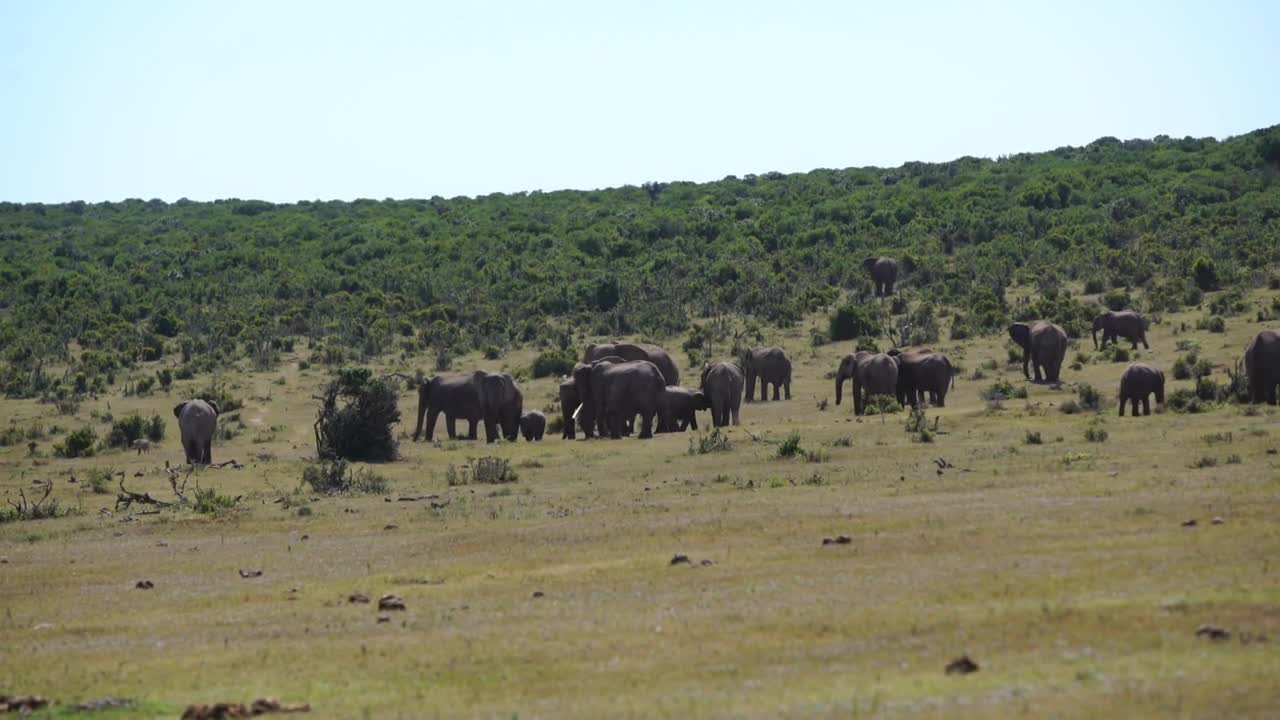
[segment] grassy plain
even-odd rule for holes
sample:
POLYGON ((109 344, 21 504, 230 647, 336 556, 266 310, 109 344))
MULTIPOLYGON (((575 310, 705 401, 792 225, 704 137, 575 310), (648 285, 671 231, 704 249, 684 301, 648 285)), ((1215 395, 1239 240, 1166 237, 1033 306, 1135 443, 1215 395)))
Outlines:
MULTIPOLYGON (((123 715, 175 716, 188 703, 273 697, 310 704, 321 717, 879 716, 1276 717, 1280 711, 1280 456, 1277 411, 1220 406, 1205 414, 1116 418, 1114 394, 1123 364, 1103 360, 1086 337, 1071 348, 1091 360, 1080 370, 1065 369, 1062 388, 1028 384, 1030 396, 990 409, 978 393, 1001 377, 1022 386, 1021 367, 1007 365, 1004 337, 936 344, 964 368, 945 408, 928 411, 932 443, 904 431, 905 413, 854 420, 849 403, 836 407, 830 374, 849 343, 810 348, 803 326, 776 336, 797 363, 792 401, 746 405, 728 452, 689 455, 691 434, 572 443, 551 436, 537 444, 412 443, 402 438, 403 461, 372 467, 392 481, 390 496, 318 498, 301 486, 324 369, 299 370, 296 356, 271 373, 227 372, 220 377, 244 403, 242 433, 214 447, 214 462, 236 458, 246 467, 200 471, 199 483, 242 498, 239 510, 221 515, 113 513, 114 494, 93 494, 83 481, 92 467, 123 471, 128 488, 171 498, 161 465, 183 459, 170 407, 209 378, 197 378, 145 399, 114 395, 85 402, 74 420, 33 402, 3 401, 4 423, 106 427, 89 413, 159 412, 168 422, 168 438, 147 456, 115 451, 76 461, 50 458, 47 440, 31 458, 24 444, 0 449, 0 495, 52 478, 58 499, 83 511, 67 518, 0 524, 0 693, 40 693, 67 704, 105 695, 134 697, 143 704, 123 715), (515 484, 448 487, 446 469, 487 453, 509 459, 520 475, 515 484), (1080 381, 1103 390, 1105 442, 1084 439, 1095 415, 1058 412, 1080 381), (777 442, 794 430, 814 459, 776 459, 777 442), (971 675, 944 675, 946 663, 966 652, 982 669, 971 675), (383 592, 403 597, 407 611, 380 613, 374 605, 383 592), (1228 628, 1233 638, 1216 642, 1195 636, 1202 623, 1228 628), (444 507, 395 499, 430 494, 444 507), (374 598, 369 606, 346 601, 357 590, 374 598), (852 538, 848 545, 821 545, 839 534, 852 538), (262 569, 262 577, 240 578, 239 569, 262 569)), ((1261 325, 1250 314, 1229 319, 1225 335, 1194 331, 1197 313, 1163 318, 1139 358, 1170 370, 1179 340, 1195 340, 1213 363, 1227 367, 1261 325)), ((524 382, 526 406, 554 408, 555 379, 524 382)), ((494 362, 462 357, 454 367, 527 367, 532 353, 521 351, 494 362)), ((416 397, 404 391, 402 428, 411 433, 416 397)))

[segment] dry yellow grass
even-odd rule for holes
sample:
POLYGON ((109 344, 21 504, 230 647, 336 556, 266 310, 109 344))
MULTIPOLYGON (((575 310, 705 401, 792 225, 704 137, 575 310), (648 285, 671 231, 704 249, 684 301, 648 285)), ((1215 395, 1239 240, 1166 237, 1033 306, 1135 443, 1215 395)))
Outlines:
MULTIPOLYGON (((730 452, 688 455, 691 434, 571 443, 552 437, 538 444, 402 443, 404 461, 373 467, 392 481, 390 497, 313 498, 298 482, 313 447, 314 392, 326 375, 321 369, 224 374, 244 407, 245 433, 214 448, 214 462, 237 457, 246 468, 201 471, 200 483, 243 498, 240 511, 215 518, 183 512, 101 514, 115 499, 66 482, 95 466, 124 471, 128 488, 170 498, 161 465, 182 460, 170 408, 194 383, 143 400, 117 396, 86 402, 74 423, 33 402, 3 401, 6 421, 77 427, 94 411, 161 413, 169 421, 168 439, 146 456, 115 452, 84 460, 31 459, 22 445, 0 451, 0 493, 52 478, 61 501, 84 508, 78 517, 0 524, 1 692, 40 693, 67 703, 108 694, 144 700, 131 714, 172 716, 188 703, 272 696, 311 703, 322 717, 520 716, 525 717, 674 716, 1274 716, 1280 714, 1280 589, 1277 558, 1280 426, 1274 408, 1251 414, 1226 405, 1206 414, 1115 418, 1114 395, 1122 365, 1097 359, 1087 338, 1072 348, 1095 357, 1058 389, 1030 385, 1030 396, 991 412, 977 393, 1001 376, 1021 384, 1021 369, 1006 367, 1003 337, 937 345, 964 367, 930 444, 904 432, 905 413, 854 420, 850 405, 817 407, 835 394, 827 377, 848 343, 810 349, 802 326, 777 337, 797 362, 792 402, 745 405, 730 452), (514 485, 447 487, 445 468, 487 453, 509 459, 521 477, 514 485), (1102 444, 1084 440, 1093 414, 1064 415, 1056 408, 1083 380, 1110 398, 1102 444), (776 442, 792 431, 825 462, 775 459, 776 442), (388 591, 404 598, 408 609, 378 624, 377 596, 388 591), (942 668, 965 652, 982 666, 976 674, 947 677, 942 668), (1195 637, 1199 624, 1225 626, 1234 636, 1223 643, 1195 637), (430 493, 450 501, 443 509, 393 498, 430 493), (987 358, 998 364, 982 381, 970 378, 987 358), (821 539, 842 534, 853 542, 823 547, 821 539), (346 602, 358 590, 375 599, 368 605, 346 602), (1215 467, 1192 468, 1205 455, 1220 460, 1215 467), (688 554, 692 564, 670 566, 674 553, 688 554), (241 579, 240 568, 263 569, 259 578, 241 579), (1023 442, 1028 430, 1041 433, 1042 445, 1023 442), (938 473, 935 457, 955 466, 938 473)), ((1260 324, 1232 318, 1225 335, 1171 332, 1185 317, 1165 318, 1141 358, 1170 370, 1178 339, 1195 339, 1215 363, 1229 364, 1260 324)), ((523 383, 529 407, 552 406, 555 380, 523 383)), ((463 357, 457 367, 528 366, 529 352, 490 362, 463 357)), ((411 432, 415 397, 404 392, 402 427, 411 432)))

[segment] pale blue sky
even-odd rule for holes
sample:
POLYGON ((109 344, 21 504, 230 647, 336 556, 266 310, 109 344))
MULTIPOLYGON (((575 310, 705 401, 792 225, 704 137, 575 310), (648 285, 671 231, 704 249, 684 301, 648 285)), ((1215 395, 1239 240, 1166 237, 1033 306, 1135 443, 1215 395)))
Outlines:
POLYGON ((189 2, 0 0, 0 201, 256 198, 271 200, 431 197, 637 184, 650 180, 709 180, 731 175, 999 155, 1087 143, 1099 137, 1229 136, 1280 122, 1276 74, 1280 67, 1280 2, 665 2, 189 2))

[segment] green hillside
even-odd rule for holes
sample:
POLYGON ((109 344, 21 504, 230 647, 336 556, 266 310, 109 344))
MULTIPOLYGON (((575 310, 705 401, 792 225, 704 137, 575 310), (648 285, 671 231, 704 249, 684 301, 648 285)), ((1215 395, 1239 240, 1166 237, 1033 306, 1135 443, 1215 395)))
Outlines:
POLYGON ((869 291, 860 262, 869 252, 897 256, 905 270, 900 285, 914 313, 954 312, 956 333, 996 331, 1012 317, 1042 315, 1061 320, 1076 334, 1085 311, 1061 290, 1066 281, 1084 282, 1089 292, 1123 288, 1112 300, 1158 314, 1197 304, 1200 288, 1276 286, 1280 251, 1280 127, 1228 139, 1097 140, 1087 146, 987 160, 968 157, 945 163, 733 177, 710 183, 668 182, 595 191, 540 192, 467 198, 274 204, 251 200, 38 204, 0 203, 0 380, 7 395, 36 396, 82 370, 86 386, 138 361, 166 358, 193 372, 249 357, 264 367, 293 342, 307 342, 334 364, 434 347, 443 354, 527 344, 570 346, 571 334, 641 333, 660 337, 688 329, 691 319, 733 312, 782 326, 849 296, 856 301, 869 291), (1035 286, 1040 296, 1034 303, 1010 306, 1003 291, 1014 284, 1035 286))

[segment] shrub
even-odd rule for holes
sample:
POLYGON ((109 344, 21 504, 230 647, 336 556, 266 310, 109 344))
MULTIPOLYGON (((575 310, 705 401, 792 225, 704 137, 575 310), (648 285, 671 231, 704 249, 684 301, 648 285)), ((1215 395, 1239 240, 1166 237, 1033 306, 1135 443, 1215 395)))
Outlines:
POLYGON ((731 443, 728 436, 721 432, 720 428, 713 428, 710 434, 690 438, 688 454, 697 455, 731 450, 731 443))
POLYGON ((63 443, 54 445, 54 454, 65 458, 88 457, 93 455, 99 438, 92 427, 87 426, 78 430, 69 433, 63 443))
POLYGON ((821 449, 805 451, 804 454, 806 461, 812 463, 824 463, 830 461, 830 453, 821 449))
POLYGON ((0 524, 10 522, 48 519, 78 514, 81 509, 70 507, 63 507, 56 498, 48 497, 53 488, 51 482, 43 486, 44 494, 37 500, 31 500, 27 498, 23 489, 19 489, 19 502, 9 500, 6 507, 0 508, 0 524))
POLYGON ((1224 333, 1226 328, 1225 321, 1221 316, 1215 315, 1197 320, 1196 328, 1200 330, 1206 330, 1215 333, 1224 333))
POLYGON ((192 508, 195 512, 203 514, 222 514, 234 509, 242 496, 234 497, 220 494, 213 488, 196 488, 192 508))
POLYGON ((1076 414, 1082 412, 1083 409, 1077 401, 1073 399, 1067 399, 1060 404, 1059 407, 1060 412, 1067 414, 1076 414))
POLYGON ((1167 403, 1169 409, 1177 413, 1195 414, 1204 412, 1208 409, 1203 401, 1197 396, 1195 391, 1187 388, 1180 388, 1168 394, 1167 403))
POLYGON ((777 458, 791 458, 803 453, 801 446, 801 437, 799 433, 793 431, 787 436, 779 446, 777 450, 777 458))
POLYGON ((830 443, 832 447, 852 447, 852 436, 843 436, 835 439, 830 443))
POLYGON ((1209 291, 1214 289, 1218 286, 1219 280, 1215 264, 1213 260, 1205 256, 1200 256, 1192 263, 1192 271, 1196 285, 1203 291, 1209 291))
POLYGON ((871 395, 864 407, 864 415, 883 414, 892 414, 898 412, 901 408, 894 397, 889 395, 871 395))
POLYGON ((534 360, 531 366, 531 373, 534 379, 551 376, 562 376, 571 373, 576 362, 575 356, 569 350, 550 350, 539 354, 534 360))
POLYGON ((882 323, 878 308, 871 304, 848 304, 838 308, 830 318, 828 335, 832 341, 843 341, 865 336, 874 337, 880 334, 882 323))
POLYGON ((400 420, 396 385, 391 379, 373 379, 368 369, 360 368, 342 369, 326 388, 316 424, 317 456, 323 460, 391 461, 398 456, 398 442, 391 428, 400 420), (339 400, 346 402, 339 407, 339 400))
POLYGON ((1007 379, 1001 378, 987 388, 979 392, 980 398, 984 400, 997 400, 1020 399, 1026 398, 1028 394, 1025 386, 1016 386, 1007 379))
POLYGON ((93 468, 89 469, 86 481, 93 493, 98 494, 110 494, 113 476, 113 468, 93 468))
POLYGON ((1099 294, 1103 292, 1105 288, 1105 284, 1101 278, 1092 277, 1086 280, 1084 287, 1084 294, 1099 294))
POLYGON ((1086 429, 1084 436, 1087 441, 1099 443, 1104 442, 1108 439, 1109 435, 1100 418, 1095 418, 1086 429))
POLYGON ((511 468, 508 460, 491 456, 469 459, 469 465, 463 465, 460 471, 451 463, 446 471, 446 479, 449 486, 461 486, 473 483, 496 484, 514 483, 518 481, 518 474, 511 468))
POLYGON ((214 382, 193 396, 217 403, 219 414, 226 414, 242 408, 243 402, 232 395, 229 389, 224 383, 214 382))
POLYGON ((1107 355, 1112 362, 1116 362, 1123 363, 1131 361, 1131 354, 1129 350, 1117 344, 1112 344, 1107 351, 1107 355))
POLYGON ((108 447, 127 449, 133 441, 143 438, 150 428, 149 422, 136 413, 114 420, 106 441, 108 447))
POLYGON ((501 349, 494 345, 486 345, 482 351, 483 357, 487 360, 496 360, 500 358, 502 354, 501 349))
POLYGON ((1101 407, 1102 399, 1101 393, 1088 383, 1081 383, 1077 389, 1077 394, 1079 401, 1080 407, 1098 411, 1101 407))
POLYGON ((1242 314, 1248 310, 1249 305, 1240 289, 1232 289, 1219 294, 1209 303, 1209 310, 1212 315, 1231 316, 1242 314))
POLYGON ((1106 292, 1102 299, 1104 305, 1111 310, 1116 311, 1122 311, 1132 306, 1132 299, 1127 291, 1117 288, 1106 292))
POLYGON ((166 424, 164 418, 158 414, 153 414, 147 428, 147 436, 150 441, 158 442, 164 439, 166 424))
POLYGON ((354 472, 347 461, 340 459, 329 462, 322 462, 310 465, 304 468, 302 479, 305 484, 309 485, 317 492, 325 495, 354 494, 381 494, 389 491, 390 483, 386 478, 365 467, 354 472))
POLYGON ((1195 390, 1195 394, 1197 398, 1203 401, 1211 403, 1221 402, 1228 399, 1229 395, 1227 386, 1219 384, 1207 377, 1201 377, 1197 379, 1195 390))
POLYGON ((1203 456, 1191 463, 1190 467, 1194 469, 1199 469, 1216 467, 1218 464, 1217 458, 1213 456, 1203 456))
POLYGON ((1023 443, 1031 445, 1038 445, 1042 444, 1042 437, 1039 431, 1026 430, 1023 443))

